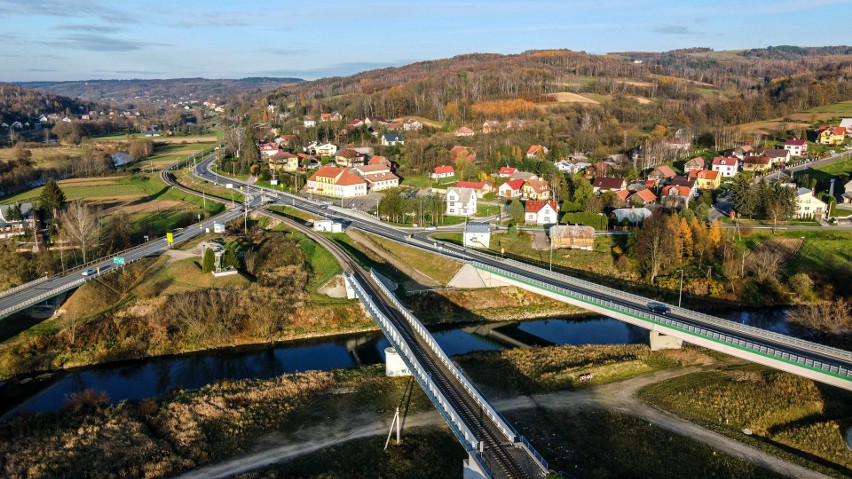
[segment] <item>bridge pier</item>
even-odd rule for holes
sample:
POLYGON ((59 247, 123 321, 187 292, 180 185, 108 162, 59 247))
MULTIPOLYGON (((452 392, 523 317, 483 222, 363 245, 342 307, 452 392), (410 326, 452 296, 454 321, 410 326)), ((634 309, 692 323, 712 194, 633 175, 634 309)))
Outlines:
POLYGON ((347 300, 348 299, 355 299, 356 297, 355 291, 352 287, 348 278, 344 277, 344 283, 346 295, 347 300))
POLYGON ((397 350, 393 347, 387 347, 385 350, 386 372, 386 376, 392 377, 412 376, 411 372, 397 350))
POLYGON ((449 287, 470 289, 479 288, 487 288, 494 287, 511 286, 511 284, 502 280, 500 276, 491 274, 490 272, 478 269, 469 264, 465 264, 455 275, 448 285, 449 287))
POLYGON ((470 453, 467 459, 463 461, 463 479, 487 479, 489 476, 481 469, 479 464, 476 458, 474 458, 470 453))
POLYGON ((683 344, 683 340, 672 336, 664 335, 654 330, 649 330, 649 335, 650 349, 653 351, 657 351, 665 349, 681 349, 683 344))

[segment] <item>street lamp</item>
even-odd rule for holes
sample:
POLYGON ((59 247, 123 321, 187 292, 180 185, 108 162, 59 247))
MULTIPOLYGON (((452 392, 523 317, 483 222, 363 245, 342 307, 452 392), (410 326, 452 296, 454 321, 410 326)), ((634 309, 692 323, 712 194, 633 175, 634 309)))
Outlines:
POLYGON ((681 274, 680 284, 679 293, 678 307, 681 308, 682 296, 683 281, 684 275, 684 271, 685 270, 682 269, 678 270, 681 274))
POLYGON ((552 263, 553 245, 553 241, 552 234, 549 234, 550 245, 549 252, 549 269, 552 273, 552 263))

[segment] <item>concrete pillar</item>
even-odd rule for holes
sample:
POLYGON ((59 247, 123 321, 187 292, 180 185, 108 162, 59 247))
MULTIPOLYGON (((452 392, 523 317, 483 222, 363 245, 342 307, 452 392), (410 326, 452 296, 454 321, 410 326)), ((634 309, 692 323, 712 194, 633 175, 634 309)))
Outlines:
POLYGON ((355 299, 356 297, 355 291, 351 285, 350 280, 347 278, 344 279, 344 283, 346 294, 346 298, 349 299, 355 299))
POLYGON ((665 349, 682 349, 683 340, 670 336, 664 335, 654 330, 650 330, 649 333, 650 347, 652 351, 657 351, 665 349))
POLYGON ((411 373, 407 366, 400 355, 394 347, 388 347, 385 349, 386 371, 386 376, 390 377, 411 376, 411 373))
POLYGON ((479 465, 478 461, 469 453, 469 458, 463 461, 463 479, 487 479, 488 477, 482 470, 479 465))

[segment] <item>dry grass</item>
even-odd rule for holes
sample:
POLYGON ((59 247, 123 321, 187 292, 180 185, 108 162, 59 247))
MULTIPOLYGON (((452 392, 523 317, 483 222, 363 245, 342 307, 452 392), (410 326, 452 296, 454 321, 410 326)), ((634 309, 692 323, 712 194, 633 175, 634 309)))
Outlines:
POLYGON ((600 102, 575 93, 569 92, 557 92, 549 95, 558 103, 575 103, 596 104, 600 104, 600 102))
POLYGON ((458 262, 436 255, 429 253, 369 234, 364 235, 372 242, 399 260, 415 269, 419 272, 444 285, 448 284, 459 270, 462 266, 458 262))

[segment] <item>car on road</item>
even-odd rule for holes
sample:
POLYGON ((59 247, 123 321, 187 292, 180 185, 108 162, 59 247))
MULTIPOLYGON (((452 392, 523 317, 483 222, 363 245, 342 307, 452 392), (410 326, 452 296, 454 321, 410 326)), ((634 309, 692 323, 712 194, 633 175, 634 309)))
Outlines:
POLYGON ((437 227, 433 225, 423 228, 427 231, 433 231, 437 230, 437 227))
POLYGON ((671 309, 666 305, 661 303, 652 302, 648 304, 648 309, 657 314, 666 315, 670 313, 671 309))
POLYGON ((89 268, 91 269, 87 269, 82 272, 82 276, 92 276, 96 274, 97 270, 93 268, 89 268))

